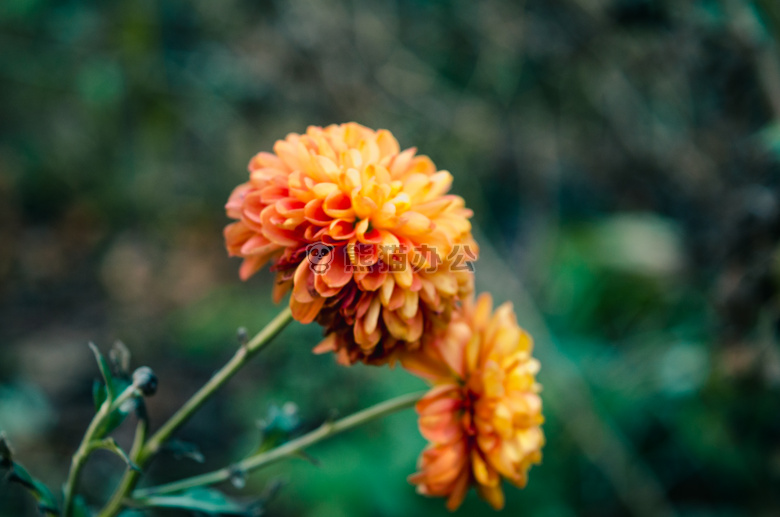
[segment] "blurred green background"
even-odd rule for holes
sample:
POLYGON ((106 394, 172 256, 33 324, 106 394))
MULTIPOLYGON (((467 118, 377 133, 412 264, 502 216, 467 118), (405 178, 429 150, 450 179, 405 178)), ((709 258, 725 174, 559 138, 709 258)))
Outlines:
MULTIPOLYGON (((92 414, 91 383, 98 374, 86 342, 106 350, 118 339, 160 375, 160 390, 148 403, 153 427, 164 419, 234 352, 239 325, 256 332, 279 310, 268 300, 272 276, 265 271, 243 284, 223 248, 224 204, 232 188, 245 180, 248 159, 291 131, 352 120, 393 131, 403 147, 416 146, 455 177, 454 189, 472 208, 482 257, 476 268, 478 287, 515 304, 521 324, 533 332, 541 361, 548 443, 525 491, 508 488, 507 514, 534 516, 780 516, 780 350, 778 346, 778 283, 780 279, 780 65, 780 4, 774 0, 546 0, 426 1, 422 0, 160 1, 1 0, 0 22, 0 423, 22 463, 53 487, 61 486, 71 455, 92 414)), ((331 357, 310 355, 320 329, 293 324, 183 429, 180 438, 199 444, 206 464, 166 457, 155 462, 147 478, 158 483, 220 466, 249 452, 259 438, 255 425, 273 404, 296 403, 304 432, 336 412, 342 415, 424 385, 400 369, 340 368, 331 357)), ((236 496, 250 498, 278 479, 285 485, 268 506, 268 515, 333 516, 447 515, 442 502, 417 496, 406 480, 424 443, 410 410, 310 449, 319 466, 293 459, 254 475, 236 496)), ((83 483, 89 503, 100 505, 123 468, 119 460, 98 452, 86 469, 83 483)), ((16 487, 0 482, 0 516, 35 515, 34 503, 16 487)), ((489 508, 472 494, 458 514, 481 515, 489 508)), ((116 435, 126 445, 133 426, 127 424, 116 435)))

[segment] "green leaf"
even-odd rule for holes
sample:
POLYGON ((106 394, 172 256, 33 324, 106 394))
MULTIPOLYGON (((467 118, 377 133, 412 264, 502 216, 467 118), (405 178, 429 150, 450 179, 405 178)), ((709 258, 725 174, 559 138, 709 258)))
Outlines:
POLYGON ((94 343, 90 342, 88 344, 93 353, 94 354, 107 389, 107 398, 113 401, 117 394, 113 390, 113 375, 111 372, 110 367, 108 362, 94 343))
MULTIPOLYGON (((113 374, 110 364, 96 346, 90 342, 89 346, 94 354, 104 382, 97 381, 93 386, 93 398, 97 411, 105 402, 112 403, 131 383, 129 377, 113 374)), ((99 437, 108 434, 119 426, 138 403, 136 399, 132 399, 112 413, 106 420, 104 425, 99 433, 99 437)), ((115 347, 113 360, 118 367, 129 361, 129 352, 115 347)))
POLYGON ((297 406, 291 402, 287 402, 282 407, 272 404, 269 408, 266 416, 257 422, 257 426, 260 431, 260 442, 255 454, 270 450, 280 445, 288 440, 298 427, 300 422, 297 406))
POLYGON ((39 512, 43 515, 59 515, 59 512, 56 500, 48 488, 43 483, 32 477, 26 469, 21 465, 13 461, 12 453, 5 437, 0 434, 0 468, 9 471, 7 479, 22 486, 35 498, 38 503, 39 512))
POLYGON ((229 498, 222 493, 214 489, 204 488, 196 488, 178 494, 154 496, 134 501, 146 507, 176 508, 205 513, 209 515, 234 515, 250 517, 257 515, 257 504, 241 504, 229 498))
POLYGON ((98 411, 107 398, 107 394, 106 385, 102 382, 96 379, 93 383, 93 401, 95 406, 95 410, 98 411))
POLYGON ((92 517, 92 514, 82 496, 78 495, 73 499, 73 517, 92 517))
POLYGON ((759 140, 766 150, 775 155, 775 157, 780 157, 780 123, 775 122, 766 126, 761 130, 757 134, 759 140))
POLYGON ((39 512, 43 515, 59 515, 59 512, 56 500, 50 490, 41 482, 31 476, 24 467, 15 462, 9 476, 9 480, 24 486, 37 501, 39 512))
POLYGON ((0 434, 0 468, 7 469, 11 468, 13 466, 13 462, 12 453, 6 439, 4 435, 0 434))
POLYGON ((112 412, 106 420, 98 436, 104 436, 118 427, 125 419, 131 410, 135 408, 134 403, 138 404, 135 399, 131 399, 125 404, 124 404, 119 408, 112 412))
POLYGON ((179 440, 171 440, 164 445, 163 447, 166 452, 170 452, 176 459, 188 458, 198 463, 202 463, 206 460, 197 445, 179 440))
POLYGON ((103 449, 112 452, 121 458, 129 468, 140 472, 141 470, 130 458, 127 454, 117 443, 113 438, 106 438, 94 444, 95 448, 103 449))

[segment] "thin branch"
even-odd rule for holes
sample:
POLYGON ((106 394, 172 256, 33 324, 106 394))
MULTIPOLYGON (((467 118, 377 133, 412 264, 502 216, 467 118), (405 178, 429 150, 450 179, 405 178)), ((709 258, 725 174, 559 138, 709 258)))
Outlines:
MULTIPOLYGON (((249 341, 241 346, 228 363, 224 366, 205 384, 145 443, 138 441, 138 433, 130 457, 142 470, 149 461, 159 450, 162 445, 222 386, 253 357, 267 346, 292 320, 292 315, 289 307, 283 310, 257 334, 249 341)), ((111 517, 117 514, 123 507, 125 498, 130 494, 135 487, 140 477, 141 472, 133 470, 127 470, 118 487, 105 507, 100 513, 99 517, 111 517)), ((144 426, 142 438, 147 434, 144 426)))
POLYGON ((207 473, 163 485, 135 491, 132 495, 133 499, 142 504, 144 498, 177 492, 192 488, 212 485, 229 480, 237 472, 244 474, 254 471, 288 457, 295 456, 308 447, 335 435, 371 421, 413 406, 422 396, 425 392, 418 392, 397 397, 360 411, 349 416, 334 422, 326 422, 316 429, 298 438, 287 442, 276 448, 245 459, 233 465, 207 473))
POLYGON ((69 474, 63 490, 64 494, 64 517, 69 517, 72 513, 74 500, 81 472, 90 454, 96 448, 96 442, 99 438, 100 430, 106 419, 132 397, 141 396, 135 385, 130 385, 113 401, 107 398, 100 407, 87 429, 78 448, 72 458, 69 474))

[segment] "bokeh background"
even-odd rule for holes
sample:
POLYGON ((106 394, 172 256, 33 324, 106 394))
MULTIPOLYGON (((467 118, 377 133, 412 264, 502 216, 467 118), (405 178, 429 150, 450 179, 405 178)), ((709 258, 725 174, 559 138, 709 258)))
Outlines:
MULTIPOLYGON (((224 204, 232 188, 245 180, 248 158, 291 131, 352 120, 393 131, 403 147, 416 146, 455 177, 454 189, 472 208, 482 257, 476 268, 478 287, 516 305, 520 322, 534 334, 541 362, 548 443, 525 491, 508 488, 507 514, 534 516, 780 515, 780 350, 778 346, 778 282, 780 278, 780 58, 780 4, 773 0, 528 0, 442 1, 424 0, 156 1, 2 0, 0 7, 0 426, 13 444, 18 460, 53 487, 60 487, 76 445, 92 414, 91 383, 98 374, 86 342, 108 349, 118 339, 131 348, 135 365, 150 365, 160 376, 160 390, 148 403, 153 425, 160 423, 233 353, 239 325, 256 332, 279 310, 268 300, 272 276, 265 271, 243 284, 223 248, 224 204)), ((163 456, 148 476, 157 483, 216 467, 243 456, 257 444, 256 421, 289 400, 299 407, 300 431, 424 385, 400 369, 341 368, 329 357, 309 354, 321 335, 316 327, 293 324, 189 423, 178 436, 200 446, 205 464, 163 456)), ((310 449, 318 465, 293 459, 250 477, 244 489, 224 488, 248 499, 280 480, 284 486, 267 505, 268 515, 335 516, 447 515, 441 501, 418 497, 406 480, 424 443, 409 410, 310 449)), ((83 482, 89 503, 101 504, 123 468, 118 459, 97 453, 88 466, 83 482)), ((34 502, 16 487, 1 483, 0 516, 35 516, 34 502)), ((472 494, 458 514, 481 515, 489 509, 472 494)), ((119 442, 128 443, 132 424, 118 431, 119 442)))

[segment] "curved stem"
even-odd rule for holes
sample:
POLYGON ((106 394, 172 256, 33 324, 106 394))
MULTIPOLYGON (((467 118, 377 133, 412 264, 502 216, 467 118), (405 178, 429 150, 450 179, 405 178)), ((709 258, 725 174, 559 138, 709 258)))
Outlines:
MULTIPOLYGON (((135 454, 131 454, 131 458, 136 465, 143 469, 150 459, 158 452, 160 448, 203 404, 241 368, 253 357, 270 343, 272 339, 292 321, 292 315, 289 307, 282 311, 257 334, 249 341, 240 347, 233 357, 205 384, 144 444, 134 448, 135 454)), ((124 475, 118 487, 105 507, 100 513, 99 517, 110 517, 116 515, 124 505, 124 500, 135 487, 140 477, 140 472, 133 470, 127 470, 124 475)))
POLYGON ((73 456, 68 477, 63 490, 64 496, 64 517, 69 517, 73 510, 73 502, 81 472, 90 454, 95 448, 95 441, 100 438, 101 430, 106 418, 110 415, 129 399, 139 394, 135 385, 130 385, 113 401, 105 400, 93 418, 85 433, 79 446, 73 456))
POLYGON ((129 455, 131 461, 136 462, 145 443, 148 431, 149 424, 147 415, 145 414, 138 419, 133 443, 129 455))
POLYGON ((423 396, 425 392, 419 392, 400 396, 365 409, 334 422, 326 422, 316 429, 302 436, 287 442, 277 448, 247 458, 233 465, 214 471, 167 484, 135 491, 132 495, 134 499, 140 500, 154 496, 176 492, 192 488, 216 484, 228 480, 237 472, 246 473, 256 470, 285 458, 292 456, 308 447, 332 436, 361 425, 370 421, 412 406, 423 396))
POLYGON ((218 389, 223 385, 247 362, 270 342, 292 319, 290 308, 286 308, 273 319, 265 328, 239 349, 229 362, 202 387, 151 437, 143 448, 139 456, 139 461, 143 463, 150 457, 156 453, 165 441, 200 408, 207 399, 218 389))

